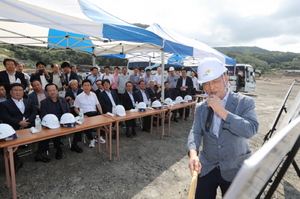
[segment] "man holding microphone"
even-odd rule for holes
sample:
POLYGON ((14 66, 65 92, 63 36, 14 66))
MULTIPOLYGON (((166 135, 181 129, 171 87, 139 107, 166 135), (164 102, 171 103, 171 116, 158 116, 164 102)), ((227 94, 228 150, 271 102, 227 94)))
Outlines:
POLYGON ((244 160, 250 157, 252 153, 247 140, 256 134, 259 126, 255 109, 255 104, 252 98, 230 91, 228 87, 228 75, 225 73, 227 69, 222 62, 215 58, 205 58, 198 67, 198 78, 205 91, 209 96, 205 102, 198 106, 196 110, 194 123, 190 132, 188 139, 188 153, 190 158, 189 165, 192 174, 195 169, 199 174, 195 198, 200 199, 204 199, 216 198, 217 189, 220 185, 223 197, 241 166, 244 160), (202 142, 201 150, 199 155, 199 147, 202 142))

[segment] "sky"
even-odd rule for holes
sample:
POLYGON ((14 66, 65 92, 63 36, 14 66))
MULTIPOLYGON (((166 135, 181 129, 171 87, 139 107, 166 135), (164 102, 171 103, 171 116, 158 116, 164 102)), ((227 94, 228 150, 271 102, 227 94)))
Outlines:
POLYGON ((140 23, 150 25, 154 23, 190 38, 196 39, 213 47, 246 46, 255 46, 272 51, 295 52, 300 53, 300 0, 184 0, 104 0, 89 0, 97 6, 111 14, 129 23, 140 23))

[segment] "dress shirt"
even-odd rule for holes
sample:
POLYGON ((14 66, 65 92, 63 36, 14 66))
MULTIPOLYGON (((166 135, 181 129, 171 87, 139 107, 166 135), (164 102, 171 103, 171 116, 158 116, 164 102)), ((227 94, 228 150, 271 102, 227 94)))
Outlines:
POLYGON ((109 98, 112 104, 112 106, 116 106, 115 102, 112 96, 111 91, 107 92, 109 91, 105 91, 109 98))
MULTIPOLYGON (((214 113, 213 120, 213 133, 217 136, 215 137, 219 137, 219 131, 222 118, 218 115, 219 114, 214 113)), ((223 108, 224 107, 225 107, 228 97, 228 92, 229 94, 228 90, 227 93, 223 99, 221 100, 223 108)))
POLYGON ((90 92, 88 96, 85 92, 83 92, 77 96, 74 103, 74 106, 82 110, 83 110, 84 113, 88 112, 97 111, 96 106, 99 102, 97 97, 95 93, 91 92, 90 92))
POLYGON ((118 93, 123 94, 125 91, 125 89, 126 85, 125 87, 126 81, 127 83, 130 79, 130 76, 128 75, 120 74, 117 79, 118 91, 118 93))
MULTIPOLYGON (((8 75, 10 83, 15 83, 16 82, 16 78, 15 78, 15 72, 11 76, 9 73, 7 73, 8 75)), ((6 71, 7 72, 7 71, 6 71)))
POLYGON ((109 75, 103 74, 102 79, 102 80, 107 79, 111 82, 110 83, 111 85, 114 81, 115 82, 112 74, 107 74, 109 75))
POLYGON ((98 88, 96 84, 97 79, 98 80, 102 80, 102 76, 98 75, 97 76, 91 75, 90 75, 86 78, 90 80, 94 89, 97 90, 98 88))
POLYGON ((149 102, 149 99, 147 99, 147 94, 146 96, 145 90, 140 90, 142 94, 143 98, 143 102, 145 102, 148 106, 149 102))
MULTIPOLYGON (((186 86, 186 79, 188 78, 182 78, 182 86, 186 86)), ((182 89, 185 91, 187 89, 182 89)))
MULTIPOLYGON (((112 74, 114 75, 112 75, 114 80, 113 82, 117 82, 117 79, 119 75, 112 74)), ((118 89, 118 85, 117 84, 113 84, 112 87, 112 89, 118 89)))
POLYGON ((176 75, 168 75, 167 78, 168 83, 169 81, 170 87, 171 88, 176 88, 177 82, 179 78, 179 76, 175 74, 176 75))
POLYGON ((161 74, 157 74, 153 76, 155 77, 152 79, 158 83, 156 84, 160 84, 161 86, 161 81, 162 75, 161 74))
MULTIPOLYGON (((24 114, 25 110, 25 106, 23 100, 23 98, 19 100, 13 99, 12 97, 12 99, 16 105, 19 109, 22 114, 24 114)), ((25 120, 24 116, 23 119, 24 120, 25 120)))
POLYGON ((129 95, 132 102, 133 106, 135 106, 135 101, 134 100, 133 93, 127 91, 128 95, 129 95))

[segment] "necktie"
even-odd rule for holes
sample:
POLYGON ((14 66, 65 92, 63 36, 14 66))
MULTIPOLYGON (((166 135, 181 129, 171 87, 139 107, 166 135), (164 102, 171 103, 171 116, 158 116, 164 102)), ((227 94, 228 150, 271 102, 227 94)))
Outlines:
POLYGON ((68 74, 66 72, 65 74, 66 86, 68 86, 68 74))

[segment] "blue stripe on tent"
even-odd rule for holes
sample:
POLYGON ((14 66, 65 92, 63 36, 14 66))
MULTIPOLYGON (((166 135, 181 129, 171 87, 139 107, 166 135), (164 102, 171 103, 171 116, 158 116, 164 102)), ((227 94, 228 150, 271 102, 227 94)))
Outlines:
MULTIPOLYGON (((80 50, 83 50, 91 53, 93 52, 92 47, 94 46, 92 42, 88 36, 83 35, 61 31, 53 29, 49 29, 48 42, 51 43, 56 44, 63 47, 68 48, 80 48, 80 50)), ((52 45, 48 45, 48 47, 51 47, 60 48, 60 47, 52 45)))
POLYGON ((188 56, 192 56, 193 54, 193 49, 192 47, 177 43, 167 40, 165 42, 164 48, 164 52, 173 53, 175 55, 188 56))
POLYGON ((112 55, 101 55, 104 57, 115 58, 126 59, 126 54, 116 54, 112 55))
POLYGON ((182 66, 183 64, 183 58, 184 60, 185 56, 179 56, 175 55, 177 56, 173 56, 168 59, 168 64, 182 66))
POLYGON ((225 64, 235 66, 236 64, 236 60, 226 55, 219 51, 218 52, 225 57, 225 64))
POLYGON ((104 24, 103 27, 103 37, 105 38, 117 40, 122 40, 127 41, 138 42, 156 44, 154 45, 162 46, 163 40, 157 35, 156 34, 141 28, 118 25, 108 24, 104 24))
POLYGON ((123 25, 132 26, 132 25, 110 14, 93 4, 86 0, 79 0, 80 6, 81 4, 82 9, 89 18, 97 22, 103 23, 114 24, 123 25))

